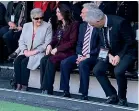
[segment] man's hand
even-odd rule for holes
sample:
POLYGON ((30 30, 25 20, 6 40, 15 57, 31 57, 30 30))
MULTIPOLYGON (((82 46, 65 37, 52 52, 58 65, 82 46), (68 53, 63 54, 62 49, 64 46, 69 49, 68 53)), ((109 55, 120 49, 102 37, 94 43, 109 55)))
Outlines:
POLYGON ((10 29, 15 29, 16 28, 16 24, 12 22, 8 22, 9 28, 10 29))
POLYGON ((81 56, 76 59, 76 64, 79 64, 79 62, 82 57, 81 56))
POLYGON ((46 55, 49 55, 52 50, 52 46, 50 45, 48 45, 46 49, 46 55))
POLYGON ((120 62, 120 58, 117 54, 113 59, 113 61, 112 65, 115 66, 120 62))
POLYGON ((114 66, 116 66, 120 61, 120 57, 118 55, 114 56, 113 57, 110 53, 109 55, 109 62, 114 66))
POLYGON ((57 48, 54 48, 51 52, 52 55, 55 55, 57 51, 57 48))
POLYGON ((86 56, 84 57, 83 55, 82 57, 78 57, 76 60, 76 63, 77 65, 82 61, 88 58, 86 56))
POLYGON ((110 53, 109 55, 109 63, 113 64, 111 63, 113 63, 114 55, 113 57, 110 53))

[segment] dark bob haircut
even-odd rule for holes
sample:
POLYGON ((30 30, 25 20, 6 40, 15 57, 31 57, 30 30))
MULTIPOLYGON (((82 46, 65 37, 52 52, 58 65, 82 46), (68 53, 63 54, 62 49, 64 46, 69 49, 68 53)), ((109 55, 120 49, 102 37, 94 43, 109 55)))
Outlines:
MULTIPOLYGON (((57 5, 59 6, 56 8, 59 8, 60 12, 64 19, 66 23, 66 26, 71 24, 73 21, 72 12, 70 6, 69 6, 66 4, 61 3, 57 5)), ((60 22, 57 24, 62 25, 62 21, 58 21, 60 22)))

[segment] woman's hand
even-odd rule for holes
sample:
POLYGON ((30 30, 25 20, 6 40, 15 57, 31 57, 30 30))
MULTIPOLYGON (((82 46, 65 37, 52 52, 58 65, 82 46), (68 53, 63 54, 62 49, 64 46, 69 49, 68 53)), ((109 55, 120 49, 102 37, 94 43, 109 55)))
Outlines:
POLYGON ((55 55, 57 51, 57 48, 54 48, 51 52, 52 55, 55 55))
POLYGON ((46 55, 49 55, 52 50, 52 46, 50 45, 48 45, 46 49, 46 55))
POLYGON ((24 53, 26 57, 29 57, 34 55, 38 53, 36 50, 32 50, 32 51, 25 50, 24 53))
POLYGON ((16 28, 18 29, 16 30, 21 31, 22 29, 22 27, 20 26, 16 28))

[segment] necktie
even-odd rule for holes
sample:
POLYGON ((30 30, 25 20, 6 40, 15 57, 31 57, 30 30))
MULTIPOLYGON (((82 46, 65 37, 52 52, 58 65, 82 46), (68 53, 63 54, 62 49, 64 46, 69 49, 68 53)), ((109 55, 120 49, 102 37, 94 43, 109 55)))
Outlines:
POLYGON ((105 48, 110 48, 110 47, 108 43, 107 32, 108 29, 109 28, 106 27, 102 28, 102 29, 104 40, 104 44, 105 48))
POLYGON ((88 54, 89 50, 89 46, 90 36, 90 32, 91 30, 89 25, 88 24, 87 29, 84 37, 84 41, 82 51, 83 56, 86 56, 88 54))

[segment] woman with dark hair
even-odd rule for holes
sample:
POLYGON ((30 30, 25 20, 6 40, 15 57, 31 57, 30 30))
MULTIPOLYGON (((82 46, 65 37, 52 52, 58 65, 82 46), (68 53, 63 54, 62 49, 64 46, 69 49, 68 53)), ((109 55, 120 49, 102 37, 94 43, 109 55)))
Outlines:
POLYGON ((73 21, 70 8, 65 4, 58 4, 56 11, 57 18, 58 20, 58 24, 57 28, 56 33, 53 38, 51 43, 47 46, 46 51, 46 56, 44 56, 41 60, 40 67, 41 81, 40 79, 41 84, 41 88, 44 93, 45 93, 47 89, 47 94, 53 94, 53 85, 56 71, 60 66, 61 61, 66 58, 74 54, 75 52, 77 38, 78 32, 78 28, 79 24, 77 22, 73 21))

